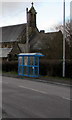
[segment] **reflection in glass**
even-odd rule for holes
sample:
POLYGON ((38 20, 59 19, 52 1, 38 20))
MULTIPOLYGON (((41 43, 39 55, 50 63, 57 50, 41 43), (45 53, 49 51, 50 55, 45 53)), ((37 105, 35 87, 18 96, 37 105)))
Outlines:
POLYGON ((24 75, 28 75, 28 67, 26 66, 24 66, 24 75))
POLYGON ((24 65, 28 65, 28 56, 25 56, 24 59, 24 65))
POLYGON ((38 75, 38 67, 35 67, 35 75, 38 75))
POLYGON ((33 67, 29 67, 29 75, 33 75, 33 67))
POLYGON ((36 55, 35 60, 35 65, 38 65, 38 57, 36 55))
POLYGON ((22 71, 22 66, 19 66, 19 74, 23 75, 22 74, 23 72, 22 71))
POLYGON ((22 57, 19 57, 19 64, 22 65, 22 57))
POLYGON ((29 65, 34 65, 34 57, 33 56, 31 57, 30 55, 29 60, 29 65))

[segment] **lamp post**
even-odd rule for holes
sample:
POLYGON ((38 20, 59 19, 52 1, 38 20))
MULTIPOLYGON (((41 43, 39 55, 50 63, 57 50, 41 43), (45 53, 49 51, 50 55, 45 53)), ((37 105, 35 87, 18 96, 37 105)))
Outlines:
POLYGON ((64 0, 63 5, 63 77, 65 77, 65 0, 64 0))
POLYGON ((28 22, 28 8, 26 8, 26 13, 27 17, 26 15, 27 19, 26 30, 26 51, 28 54, 29 50, 29 35, 28 22))

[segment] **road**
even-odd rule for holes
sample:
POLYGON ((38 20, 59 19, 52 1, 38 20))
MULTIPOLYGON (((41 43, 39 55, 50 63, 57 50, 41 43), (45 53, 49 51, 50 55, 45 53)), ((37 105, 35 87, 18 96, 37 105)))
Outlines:
POLYGON ((70 95, 70 88, 65 86, 51 84, 49 83, 45 83, 33 81, 14 78, 8 77, 2 77, 2 108, 4 112, 3 115, 3 117, 12 118, 70 118, 70 100, 71 102, 70 95))

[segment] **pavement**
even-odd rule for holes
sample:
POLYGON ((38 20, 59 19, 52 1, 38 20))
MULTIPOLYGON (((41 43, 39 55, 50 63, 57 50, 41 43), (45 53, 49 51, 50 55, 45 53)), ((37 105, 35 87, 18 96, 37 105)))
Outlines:
POLYGON ((41 76, 37 78, 28 77, 20 76, 15 74, 9 73, 2 73, 2 76, 13 77, 14 78, 18 78, 30 80, 33 81, 31 80, 39 82, 38 81, 40 82, 47 83, 49 83, 59 85, 67 86, 72 87, 72 79, 67 78, 63 78, 51 77, 45 76, 41 76))
POLYGON ((38 80, 38 82, 34 80, 29 80, 25 78, 25 79, 2 76, 2 102, 3 114, 3 118, 53 118, 57 119, 62 118, 70 118, 71 114, 70 109, 70 103, 72 100, 70 97, 70 87, 65 86, 61 86, 53 84, 40 82, 38 80))

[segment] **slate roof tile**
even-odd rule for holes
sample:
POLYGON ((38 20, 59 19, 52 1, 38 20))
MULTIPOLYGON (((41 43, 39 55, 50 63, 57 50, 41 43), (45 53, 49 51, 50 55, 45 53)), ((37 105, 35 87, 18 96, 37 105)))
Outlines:
POLYGON ((18 40, 18 37, 21 33, 26 27, 26 24, 21 24, 17 25, 14 25, 10 26, 0 27, 0 32, 2 28, 2 41, 0 39, 0 42, 10 42, 14 42, 18 40))

